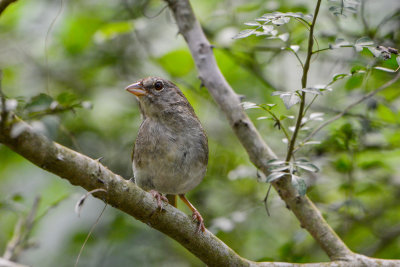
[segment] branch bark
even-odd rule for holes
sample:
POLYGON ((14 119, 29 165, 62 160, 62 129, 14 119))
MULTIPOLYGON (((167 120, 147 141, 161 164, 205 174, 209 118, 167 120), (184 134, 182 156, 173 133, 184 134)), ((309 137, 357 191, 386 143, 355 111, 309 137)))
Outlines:
POLYGON ((0 143, 4 144, 39 167, 68 180, 71 184, 80 186, 89 191, 99 188, 105 189, 108 193, 98 192, 92 195, 100 199, 167 235, 176 240, 205 263, 211 266, 226 266, 227 262, 233 266, 248 266, 251 262, 242 258, 220 240, 207 230, 201 234, 196 234, 197 226, 188 215, 169 205, 165 205, 165 210, 160 212, 155 200, 152 196, 132 183, 113 173, 99 162, 52 141, 40 134, 35 132, 31 126, 14 116, 6 121, 5 126, 0 129, 0 143))
MULTIPOLYGON (((352 253, 328 225, 311 201, 306 197, 300 197, 291 185, 283 182, 277 182, 273 184, 278 193, 298 218, 302 226, 308 230, 332 259, 341 259, 335 261, 324 263, 294 264, 290 263, 270 262, 257 263, 242 258, 220 240, 207 230, 202 234, 195 234, 197 227, 187 215, 169 205, 160 213, 158 207, 152 196, 132 183, 113 173, 97 161, 49 140, 44 136, 36 132, 26 123, 11 114, 7 114, 7 117, 2 119, 2 124, 0 128, 0 143, 4 144, 36 165, 65 179, 74 185, 80 186, 89 191, 100 188, 107 190, 93 195, 98 198, 154 228, 176 240, 196 256, 208 265, 213 266, 398 266, 400 261, 375 259, 352 253)), ((174 13, 180 30, 187 42, 194 58, 202 81, 208 88, 216 101, 226 115, 234 131, 246 149, 253 163, 265 173, 268 173, 267 160, 276 157, 272 150, 267 146, 254 126, 241 107, 239 98, 225 80, 216 63, 211 46, 207 40, 187 0, 167 0, 169 6, 174 13)))
MULTIPOLYGON (((196 18, 188 0, 166 0, 173 13, 180 31, 187 43, 197 67, 201 81, 208 89, 216 102, 224 113, 230 123, 231 127, 246 150, 253 164, 268 176, 268 160, 276 157, 274 153, 262 139, 260 135, 251 121, 247 116, 240 104, 239 98, 227 82, 219 69, 212 51, 212 47, 208 41, 199 23, 196 18)), ((353 262, 351 266, 358 266, 354 260, 357 259, 365 259, 364 256, 355 254, 351 252, 341 239, 337 235, 324 219, 313 203, 305 196, 299 196, 297 192, 288 182, 282 179, 272 183, 274 187, 290 209, 291 209, 300 222, 301 226, 309 232, 332 260, 342 260, 353 262)))
POLYGON ((344 261, 336 261, 321 263, 312 263, 302 264, 278 262, 255 262, 242 258, 224 243, 207 230, 203 233, 196 234, 197 226, 188 215, 169 205, 165 205, 164 210, 160 212, 157 203, 151 195, 138 187, 133 183, 113 173, 98 161, 76 152, 50 140, 35 131, 31 126, 12 115, 10 119, 5 123, 5 127, 0 128, 0 142, 41 168, 57 175, 67 180, 73 185, 80 186, 89 191, 100 188, 105 189, 106 193, 100 191, 92 195, 100 199, 174 239, 209 266, 234 266, 293 267, 343 266, 347 267, 364 266, 399 266, 400 261, 375 259, 353 253, 344 261))

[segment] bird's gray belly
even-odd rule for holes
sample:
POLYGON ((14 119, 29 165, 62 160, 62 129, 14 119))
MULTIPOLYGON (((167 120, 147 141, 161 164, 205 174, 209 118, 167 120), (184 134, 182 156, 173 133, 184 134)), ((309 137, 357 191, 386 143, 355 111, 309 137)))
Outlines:
MULTIPOLYGON (((135 145, 133 168, 135 178, 137 185, 146 190, 155 190, 162 193, 173 194, 183 194, 189 191, 198 185, 205 175, 207 162, 202 161, 199 152, 200 140, 194 136, 189 135, 184 132, 178 133, 172 133, 162 126, 149 124, 151 125, 145 125, 153 134, 147 136, 141 139, 141 143, 135 145)), ((200 153, 204 153, 200 148, 200 153)))

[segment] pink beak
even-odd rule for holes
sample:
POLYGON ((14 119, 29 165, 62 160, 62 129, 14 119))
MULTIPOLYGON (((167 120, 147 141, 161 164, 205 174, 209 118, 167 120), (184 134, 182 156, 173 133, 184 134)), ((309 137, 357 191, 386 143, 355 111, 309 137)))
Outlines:
POLYGON ((141 82, 136 82, 126 87, 125 90, 126 90, 131 93, 138 97, 146 95, 147 93, 143 86, 141 82))

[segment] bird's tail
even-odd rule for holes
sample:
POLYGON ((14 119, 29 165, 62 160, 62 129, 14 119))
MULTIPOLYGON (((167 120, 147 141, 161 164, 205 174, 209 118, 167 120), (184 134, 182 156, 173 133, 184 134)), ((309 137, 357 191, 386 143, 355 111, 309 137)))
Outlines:
POLYGON ((174 206, 176 209, 177 205, 177 195, 175 195, 167 194, 166 196, 170 205, 174 206))

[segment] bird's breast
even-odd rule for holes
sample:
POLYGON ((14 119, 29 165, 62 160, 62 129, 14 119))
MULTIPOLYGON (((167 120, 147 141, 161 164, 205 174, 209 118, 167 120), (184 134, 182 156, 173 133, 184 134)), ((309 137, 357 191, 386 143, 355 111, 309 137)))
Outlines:
POLYGON ((135 144, 133 165, 135 178, 139 186, 145 189, 153 189, 165 193, 180 194, 189 191, 199 183, 205 175, 208 157, 207 139, 200 125, 191 124, 187 124, 187 127, 172 127, 161 122, 147 118, 141 125, 135 144))

